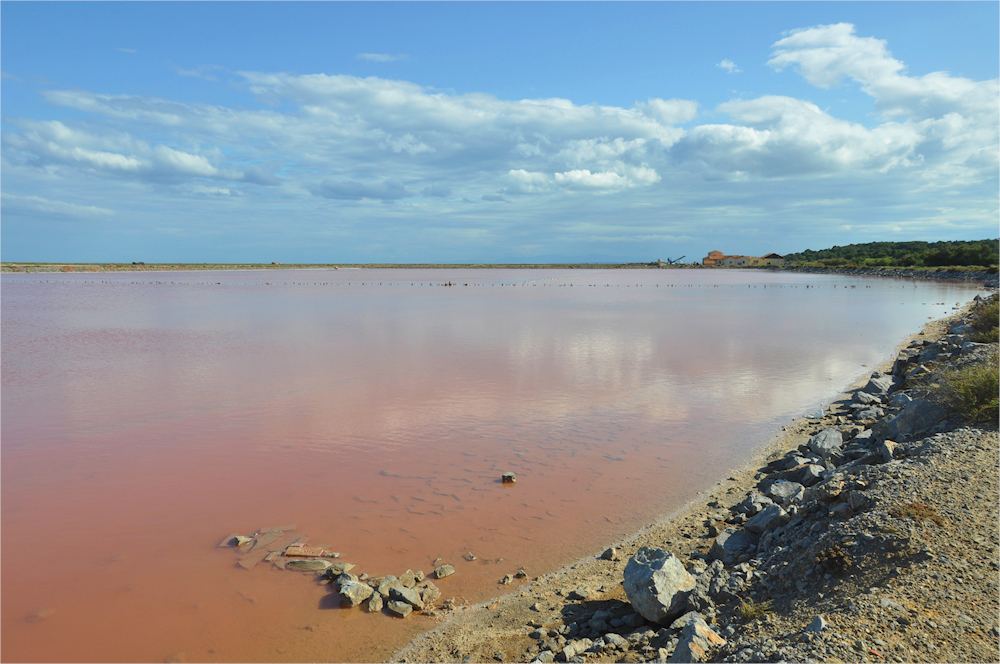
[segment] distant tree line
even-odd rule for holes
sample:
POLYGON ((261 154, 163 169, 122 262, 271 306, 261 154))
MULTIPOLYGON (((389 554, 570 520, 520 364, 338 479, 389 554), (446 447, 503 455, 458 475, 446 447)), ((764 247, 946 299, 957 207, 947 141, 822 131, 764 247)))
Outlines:
POLYGON ((979 267, 996 269, 1000 255, 1000 238, 975 241, 951 241, 929 242, 916 241, 902 242, 877 242, 839 246, 817 251, 810 250, 784 255, 787 263, 833 267, 979 267))

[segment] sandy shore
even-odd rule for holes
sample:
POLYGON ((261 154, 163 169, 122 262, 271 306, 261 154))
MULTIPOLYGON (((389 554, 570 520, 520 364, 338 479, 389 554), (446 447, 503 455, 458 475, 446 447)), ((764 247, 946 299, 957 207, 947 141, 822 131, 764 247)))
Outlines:
MULTIPOLYGON (((392 659, 399 662, 429 662, 532 661, 556 635, 563 634, 555 653, 557 661, 567 661, 560 647, 586 628, 598 611, 607 610, 626 621, 609 628, 630 640, 623 647, 579 653, 571 661, 654 661, 666 657, 678 634, 654 624, 629 625, 631 609, 621 583, 626 562, 641 546, 662 548, 678 556, 686 565, 704 568, 704 559, 714 540, 709 527, 713 521, 729 515, 728 509, 755 491, 766 470, 762 467, 806 443, 811 435, 824 428, 847 425, 852 391, 866 384, 867 377, 827 403, 823 419, 798 419, 787 425, 745 463, 729 473, 712 488, 661 521, 645 527, 624 540, 610 544, 616 551, 612 559, 602 559, 603 550, 545 576, 515 581, 514 591, 485 603, 441 613, 442 625, 418 637, 392 659)), ((942 595, 944 604, 933 609, 938 618, 932 625, 950 624, 949 611, 975 623, 977 643, 968 649, 941 647, 926 651, 899 646, 900 655, 895 657, 888 646, 889 636, 878 636, 889 629, 875 617, 867 628, 858 617, 868 639, 852 639, 845 634, 860 627, 843 625, 837 644, 823 646, 816 661, 998 661, 998 624, 989 615, 1000 607, 995 578, 991 586, 985 582, 985 617, 965 615, 974 613, 958 595, 942 595), (838 651, 840 640, 846 643, 844 652, 838 651)), ((715 651, 715 656, 731 655, 731 661, 780 661, 766 648, 740 648, 740 656, 734 655, 733 644, 751 643, 751 638, 777 643, 799 633, 814 616, 810 607, 824 600, 829 615, 836 614, 836 598, 860 616, 862 609, 853 601, 859 585, 870 583, 879 570, 870 570, 816 596, 814 587, 783 595, 777 591, 765 594, 782 600, 772 613, 753 623, 733 622, 732 609, 711 626, 721 631, 724 622, 736 625, 727 630, 728 645, 715 651)), ((960 433, 976 438, 979 458, 963 463, 990 464, 985 487, 976 484, 976 496, 948 496, 946 501, 985 504, 985 522, 976 540, 983 543, 978 555, 997 560, 997 436, 995 427, 960 433)), ((921 332, 901 342, 897 351, 919 340, 939 340, 964 313, 928 323, 921 332)), ((897 563, 884 559, 881 565, 892 566, 892 574, 880 584, 883 592, 893 593, 907 583, 897 563)), ((930 570, 926 582, 945 584, 951 576, 930 570)), ((926 482, 945 482, 939 468, 926 482)), ((912 638, 934 641, 924 630, 912 638)), ((891 359, 878 369, 892 373, 891 359)), ((985 570, 988 576, 996 577, 996 566, 985 570)), ((830 533, 842 524, 829 523, 830 533)), ((914 620, 906 625, 927 626, 914 620)))

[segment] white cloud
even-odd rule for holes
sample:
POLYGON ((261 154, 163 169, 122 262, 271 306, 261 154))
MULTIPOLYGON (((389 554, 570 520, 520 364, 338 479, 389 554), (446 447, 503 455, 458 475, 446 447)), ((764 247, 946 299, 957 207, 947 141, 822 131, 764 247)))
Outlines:
POLYGON ((355 56, 356 59, 361 60, 375 62, 391 62, 407 58, 408 56, 404 54, 399 54, 395 55, 379 53, 360 53, 355 56))
MULTIPOLYGON (((880 39, 856 36, 853 26, 844 24, 796 30, 774 43, 770 67, 792 68, 823 88, 855 80, 872 99, 877 114, 866 124, 849 121, 804 99, 775 95, 730 100, 713 109, 709 124, 695 100, 650 97, 629 107, 578 103, 558 98, 508 100, 484 93, 450 93, 403 80, 342 75, 244 71, 233 76, 263 104, 240 107, 80 90, 46 90, 41 94, 54 107, 76 111, 60 121, 5 117, 2 150, 5 193, 24 196, 59 192, 61 187, 87 189, 103 177, 131 196, 152 191, 227 197, 227 210, 242 204, 305 211, 324 220, 405 218, 406 210, 442 220, 474 209, 467 224, 536 225, 561 217, 640 215, 647 225, 628 229, 628 237, 685 236, 688 227, 661 228, 662 219, 671 214, 723 225, 734 219, 769 219, 774 213, 805 214, 825 200, 847 201, 822 207, 831 224, 855 217, 861 203, 876 207, 905 198, 938 209, 958 206, 957 218, 977 218, 995 208, 998 159, 997 81, 977 82, 940 72, 910 77, 880 39), (500 219, 493 206, 469 203, 506 200, 501 209, 523 212, 500 219), (28 181, 38 183, 33 191, 11 188, 28 181), (969 204, 950 200, 962 194, 969 204)), ((81 200, 80 196, 51 193, 54 198, 81 200)), ((536 246, 530 238, 516 240, 519 246, 536 246)), ((604 235, 589 228, 581 238, 604 235)))
POLYGON ((728 74, 739 73, 743 71, 732 60, 724 59, 715 65, 716 66, 727 71, 728 74))
POLYGON ((32 213, 53 214, 63 216, 88 218, 105 217, 115 214, 113 210, 101 207, 50 200, 42 197, 30 195, 25 196, 9 194, 3 191, 0 195, 0 203, 4 214, 32 213))

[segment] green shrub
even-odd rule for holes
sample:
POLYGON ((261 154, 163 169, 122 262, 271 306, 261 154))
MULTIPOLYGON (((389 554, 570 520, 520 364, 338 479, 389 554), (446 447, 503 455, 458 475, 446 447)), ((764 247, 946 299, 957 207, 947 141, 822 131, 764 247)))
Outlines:
POLYGON ((941 387, 946 405, 970 421, 996 424, 1000 415, 1000 403, 998 403, 998 391, 1000 391, 1000 380, 998 376, 998 356, 994 352, 985 363, 973 365, 947 374, 941 387))
POLYGON ((975 331, 970 337, 971 341, 982 343, 997 342, 1000 338, 1000 303, 995 295, 984 303, 972 310, 975 317, 971 323, 975 331))

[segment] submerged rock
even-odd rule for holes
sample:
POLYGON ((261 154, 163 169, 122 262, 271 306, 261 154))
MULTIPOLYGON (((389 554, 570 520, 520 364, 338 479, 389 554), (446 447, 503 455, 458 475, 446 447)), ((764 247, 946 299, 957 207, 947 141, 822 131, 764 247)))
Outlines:
POLYGON ((323 559, 297 559, 289 561, 286 565, 286 568, 301 571, 307 571, 320 572, 330 570, 334 565, 327 560, 323 559))

